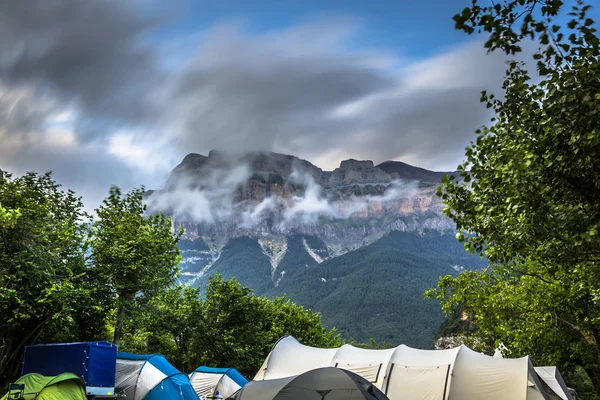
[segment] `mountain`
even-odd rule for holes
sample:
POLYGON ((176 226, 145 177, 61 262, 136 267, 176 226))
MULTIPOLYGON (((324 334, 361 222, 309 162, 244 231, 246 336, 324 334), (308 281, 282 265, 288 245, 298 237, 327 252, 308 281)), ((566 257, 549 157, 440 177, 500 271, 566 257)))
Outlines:
MULTIPOLYGON (((247 237, 239 237, 231 239, 221 251, 219 259, 215 261, 210 270, 210 274, 221 274, 225 279, 235 278, 246 286, 253 288, 255 292, 261 294, 273 287, 273 283, 271 279, 271 265, 268 257, 264 254, 260 245, 256 239, 247 237)), ((207 282, 208 273, 196 281, 196 285, 203 285, 207 282)))
POLYGON ((174 217, 176 224, 185 226, 188 237, 214 236, 222 247, 230 238, 240 236, 276 236, 294 231, 319 237, 329 245, 354 248, 361 246, 365 238, 374 235, 378 236, 392 229, 403 230, 435 229, 441 231, 453 229, 453 225, 442 213, 442 204, 434 194, 443 173, 429 171, 398 162, 387 162, 375 167, 372 161, 344 160, 334 171, 324 171, 309 162, 290 155, 254 152, 240 154, 212 151, 206 156, 190 153, 172 172, 163 190, 148 191, 146 196, 150 209, 163 211, 174 217))
POLYGON ((162 211, 173 217, 174 230, 183 225, 185 234, 180 246, 183 255, 181 281, 196 286, 205 286, 209 276, 219 273, 226 278, 235 278, 261 295, 274 296, 286 294, 294 301, 321 312, 326 325, 337 327, 344 336, 360 340, 370 339, 430 347, 442 317, 437 304, 423 300, 423 291, 435 285, 439 276, 483 265, 482 261, 466 252, 455 238, 455 226, 442 212, 443 205, 435 193, 444 173, 431 171, 394 161, 388 161, 376 166, 369 160, 343 160, 334 171, 325 171, 307 161, 291 155, 259 152, 237 153, 212 151, 207 155, 189 154, 174 169, 164 187, 144 194, 149 212, 162 211))
POLYGON ((437 329, 444 320, 438 303, 423 299, 424 290, 435 286, 440 275, 455 274, 463 270, 482 267, 485 263, 480 258, 467 253, 453 235, 430 231, 424 233, 392 231, 374 243, 346 254, 306 268, 266 294, 273 295, 287 294, 292 300, 322 313, 324 323, 328 326, 337 328, 344 336, 367 342, 371 338, 381 342, 402 343, 421 348, 431 348, 437 329))
MULTIPOLYGON (((263 249, 269 244, 254 238, 244 237, 231 239, 223 249, 220 258, 210 267, 210 274, 218 273, 227 278, 235 278, 246 286, 252 287, 257 294, 269 296, 287 295, 292 301, 322 313, 324 324, 330 327, 336 327, 343 336, 361 341, 367 341, 372 338, 380 342, 403 343, 420 348, 431 348, 436 332, 444 320, 438 303, 423 299, 424 290, 435 286, 440 275, 456 274, 464 270, 484 267, 485 261, 466 252, 453 235, 436 231, 414 232, 391 231, 375 242, 337 257, 327 258, 324 243, 317 238, 293 235, 286 238, 286 248, 263 249), (276 266, 270 261, 273 257, 282 258, 276 266), (325 258, 313 257, 319 251, 325 258)), ((194 283, 204 287, 208 281, 209 274, 205 274, 194 283)))
POLYGON ((440 172, 430 171, 423 168, 415 167, 405 163, 397 161, 386 161, 376 166, 380 169, 389 174, 397 174, 401 179, 414 180, 425 183, 430 183, 439 184, 441 181, 444 174, 454 174, 458 177, 458 172, 440 172))
POLYGON ((184 226, 186 240, 202 240, 197 249, 189 249, 183 254, 182 281, 193 280, 223 264, 219 259, 231 239, 245 237, 260 239, 263 252, 268 256, 272 267, 271 280, 276 283, 283 278, 278 263, 286 258, 269 253, 269 249, 293 248, 293 243, 287 241, 291 234, 320 239, 327 254, 324 258, 337 256, 371 243, 392 230, 407 231, 435 230, 441 232, 454 231, 454 224, 442 214, 442 204, 435 194, 443 173, 430 171, 399 162, 387 161, 375 167, 373 161, 352 159, 341 161, 340 166, 332 171, 324 171, 307 161, 291 155, 258 152, 238 153, 212 151, 206 156, 193 153, 188 155, 173 170, 163 189, 146 192, 146 199, 150 211, 161 211, 173 216, 175 227, 184 226))

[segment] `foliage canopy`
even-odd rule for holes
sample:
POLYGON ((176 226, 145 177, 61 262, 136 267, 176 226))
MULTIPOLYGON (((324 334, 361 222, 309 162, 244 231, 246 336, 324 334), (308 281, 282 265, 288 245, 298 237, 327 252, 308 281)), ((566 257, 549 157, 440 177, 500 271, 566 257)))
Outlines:
POLYGON ((593 20, 588 17, 590 6, 578 1, 569 12, 570 21, 564 26, 554 23, 565 8, 561 0, 506 0, 484 8, 476 1, 455 18, 457 28, 469 33, 485 31, 488 35, 485 48, 517 54, 524 40, 535 40, 540 46, 534 57, 538 76, 531 77, 523 62, 509 62, 501 99, 483 91, 481 100, 496 113, 491 124, 479 130, 477 140, 466 149, 466 160, 459 168, 462 180, 446 177, 439 192, 447 207, 445 211, 454 220, 461 231, 459 237, 470 251, 485 254, 493 264, 484 271, 469 271, 456 278, 442 277, 437 289, 427 294, 442 299, 444 311, 450 312, 458 306, 463 307, 475 320, 479 329, 475 335, 495 343, 504 342, 512 356, 531 354, 537 363, 555 363, 568 372, 582 366, 594 383, 596 395, 600 395, 600 168, 600 83, 599 42, 593 20))
POLYGON ((116 295, 117 309, 117 318, 113 342, 118 346, 125 314, 132 309, 134 303, 153 296, 173 284, 178 272, 178 265, 181 259, 177 244, 183 231, 176 234, 171 233, 172 220, 161 213, 145 216, 146 206, 143 201, 143 189, 134 189, 123 197, 119 188, 112 186, 108 196, 96 211, 98 219, 94 222, 91 241, 92 253, 92 260, 98 272, 116 295))
POLYGON ((101 284, 94 270, 86 266, 85 257, 87 230, 83 221, 87 218, 80 198, 70 191, 64 192, 52 179, 50 174, 41 175, 30 173, 15 179, 7 174, 0 182, 0 201, 3 205, 3 214, 11 221, 0 227, 0 381, 19 373, 20 360, 24 346, 49 338, 59 330, 65 340, 84 340, 103 331, 103 321, 108 309, 106 286, 101 284), (19 213, 8 211, 4 210, 20 210, 19 213))
POLYGON ((330 347, 340 346, 344 342, 334 330, 328 330, 322 326, 320 315, 295 304, 282 296, 272 300, 254 295, 252 291, 234 280, 224 280, 219 274, 209 279, 204 298, 200 296, 200 289, 181 286, 168 289, 144 306, 139 308, 136 317, 132 317, 124 336, 123 347, 130 351, 162 353, 181 370, 190 371, 199 365, 205 365, 217 367, 234 366, 248 377, 252 377, 259 368, 275 342, 282 336, 293 335, 304 343, 315 346, 330 347))

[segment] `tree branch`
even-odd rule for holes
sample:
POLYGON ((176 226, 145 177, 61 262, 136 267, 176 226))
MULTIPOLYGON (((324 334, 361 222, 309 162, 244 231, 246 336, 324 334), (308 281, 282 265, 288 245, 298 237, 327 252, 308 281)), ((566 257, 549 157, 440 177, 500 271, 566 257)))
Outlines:
POLYGON ((598 344, 596 338, 591 334, 583 332, 581 328, 566 320, 560 317, 556 316, 557 320, 559 320, 570 327, 571 328, 581 334, 584 339, 591 345, 598 347, 598 344))

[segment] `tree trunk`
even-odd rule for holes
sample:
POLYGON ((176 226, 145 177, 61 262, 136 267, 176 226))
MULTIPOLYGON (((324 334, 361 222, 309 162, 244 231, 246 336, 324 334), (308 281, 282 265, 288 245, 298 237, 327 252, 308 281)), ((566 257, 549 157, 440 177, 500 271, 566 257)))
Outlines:
POLYGON ((119 299, 118 304, 117 319, 114 333, 113 342, 117 347, 118 348, 120 344, 120 339, 122 332, 123 325, 125 317, 125 308, 122 301, 120 300, 119 299))
POLYGON ((0 361, 0 389, 5 387, 19 377, 22 365, 23 351, 26 345, 32 344, 36 342, 41 332, 42 328, 51 316, 46 316, 34 327, 29 329, 28 333, 19 335, 19 336, 13 334, 11 338, 3 341, 4 343, 2 354, 0 361), (20 342, 16 343, 17 339, 21 339, 20 342))
POLYGON ((584 368, 585 371, 590 379, 593 386, 596 394, 600 397, 600 367, 593 367, 589 368, 584 368))
POLYGON ((598 331, 594 329, 594 335, 596 347, 597 358, 597 362, 595 366, 586 372, 588 373, 589 377, 592 381, 596 394, 600 397, 600 341, 598 335, 598 331))

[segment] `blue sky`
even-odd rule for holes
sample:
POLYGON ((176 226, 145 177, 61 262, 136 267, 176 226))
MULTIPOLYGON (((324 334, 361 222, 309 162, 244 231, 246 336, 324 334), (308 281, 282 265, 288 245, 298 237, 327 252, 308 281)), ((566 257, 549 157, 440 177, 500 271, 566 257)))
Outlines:
POLYGON ((72 0, 33 0, 25 2, 1 2, 0 12, 0 168, 14 173, 54 171, 55 179, 82 194, 93 207, 106 195, 109 186, 161 188, 173 168, 190 152, 206 154, 212 149, 231 151, 272 151, 295 155, 331 171, 344 159, 397 160, 434 170, 451 171, 463 160, 464 150, 480 126, 489 122, 491 114, 478 102, 481 90, 499 92, 507 58, 497 53, 488 56, 482 45, 485 37, 454 31, 452 16, 470 4, 470 0, 401 1, 373 0, 286 1, 260 0, 210 2, 198 0, 150 0, 89 2, 72 0))
POLYGON ((359 0, 313 0, 291 1, 263 0, 247 1, 224 0, 216 2, 193 1, 175 8, 169 7, 167 11, 177 22, 166 27, 160 34, 164 38, 189 35, 201 29, 223 21, 238 19, 246 21, 248 31, 252 33, 262 33, 302 23, 315 18, 342 17, 354 19, 362 26, 356 36, 353 44, 359 47, 369 47, 382 48, 408 54, 412 57, 427 57, 443 49, 469 39, 464 34, 455 30, 452 16, 471 2, 467 0, 438 0, 420 1, 402 0, 398 1, 386 0, 377 1, 359 0))

